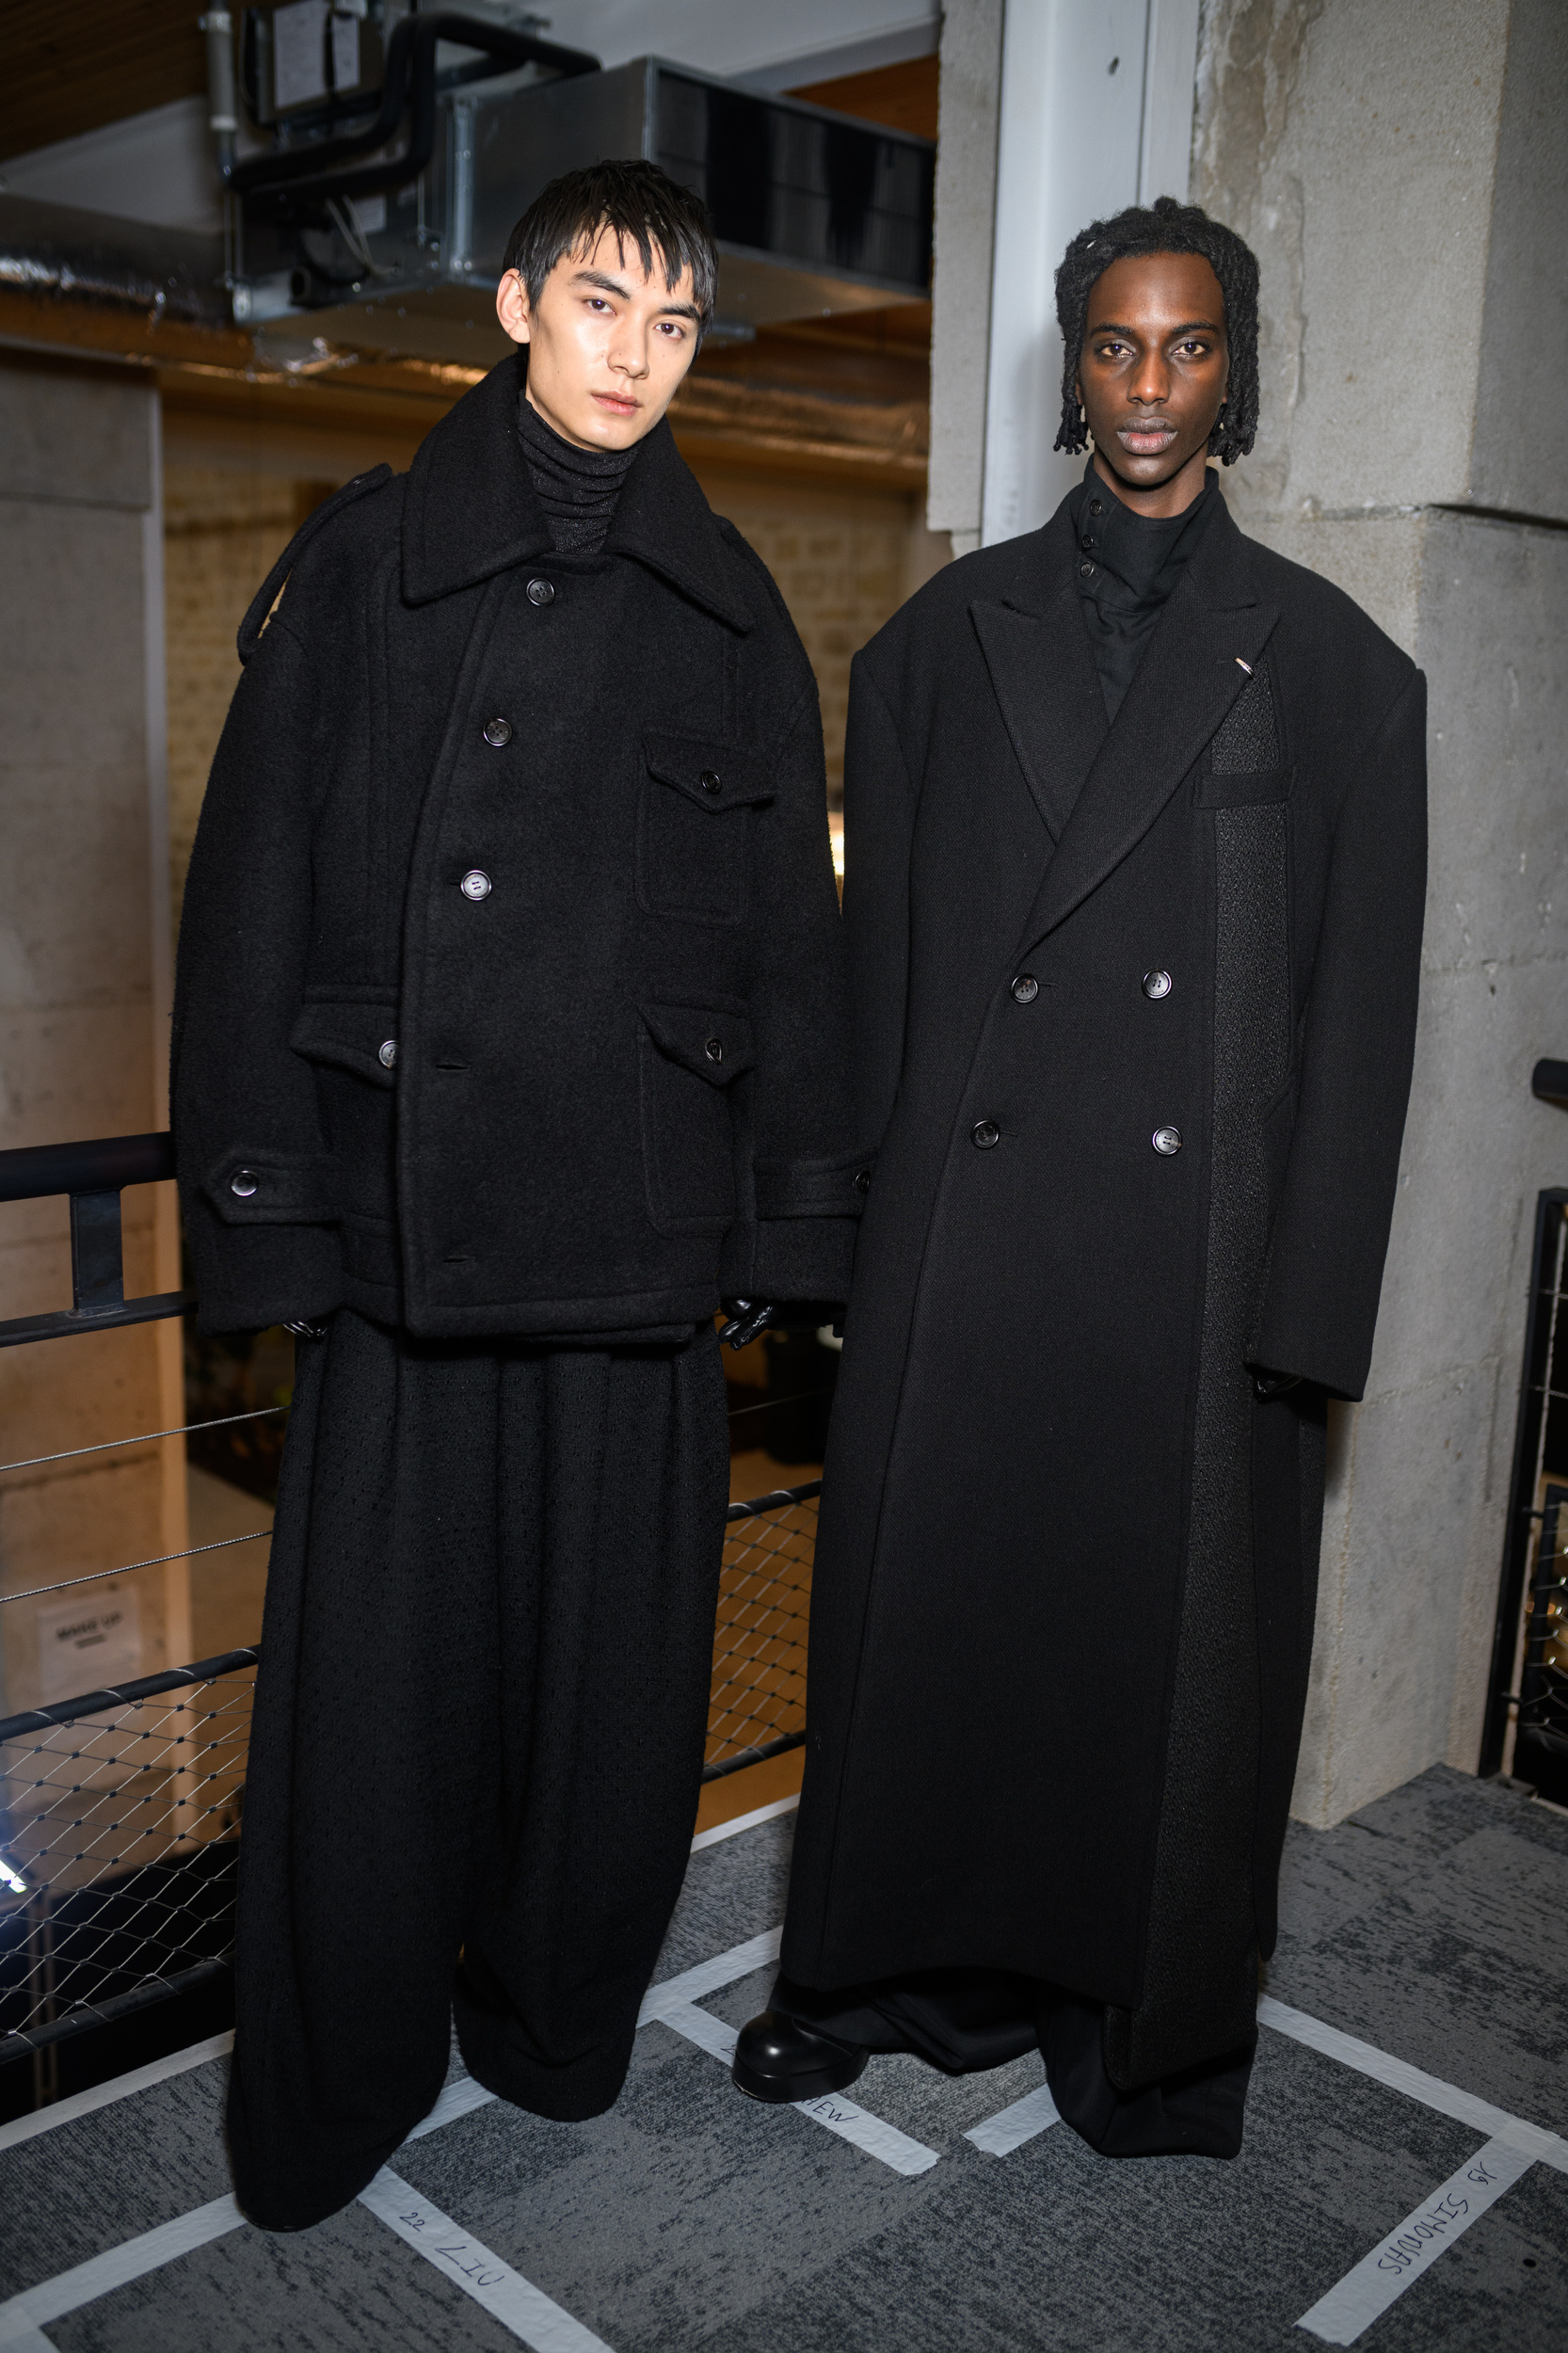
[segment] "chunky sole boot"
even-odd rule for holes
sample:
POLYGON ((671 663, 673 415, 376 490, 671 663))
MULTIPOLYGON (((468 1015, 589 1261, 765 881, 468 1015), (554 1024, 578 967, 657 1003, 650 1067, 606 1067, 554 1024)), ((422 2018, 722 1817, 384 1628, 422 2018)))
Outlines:
POLYGON ((866 2049, 822 2033, 784 2012, 769 2009, 749 2022, 739 2033, 731 2077, 737 2088, 758 2101, 772 2105, 787 2105, 841 2090, 862 2074, 869 2055, 866 2049))

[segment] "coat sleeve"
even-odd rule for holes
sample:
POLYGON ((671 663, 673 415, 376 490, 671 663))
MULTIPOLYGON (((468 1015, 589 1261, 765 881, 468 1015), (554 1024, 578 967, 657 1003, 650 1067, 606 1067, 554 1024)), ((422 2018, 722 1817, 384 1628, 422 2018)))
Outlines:
POLYGON ((892 1112, 903 1065, 908 978, 910 864, 915 798, 891 710, 863 654, 852 665, 845 765, 845 917, 854 1045, 855 1130, 869 1153, 879 1147, 892 1112))
POLYGON ((1258 1367, 1303 1377, 1353 1401, 1365 1392, 1394 1202, 1415 1048, 1426 877, 1425 680, 1413 674, 1359 763, 1335 827, 1323 915, 1307 1003, 1295 1116, 1250 1362, 1258 1367))
POLYGON ((864 1183, 850 1112, 843 936, 828 832, 821 723, 814 685, 797 706, 773 755, 774 796, 760 813, 756 852, 755 958, 750 997, 755 1066, 748 1080, 753 1186, 752 1209, 727 1235, 721 1270, 723 1293, 760 1300, 842 1302, 846 1297, 864 1183))
POLYGON ((288 1045, 300 1008, 312 922, 312 806, 315 782, 329 769, 328 662, 310 654, 288 622, 285 606, 267 627, 236 689, 204 799, 184 894, 178 954, 170 1092, 182 1203, 204 1331, 239 1331, 325 1314, 342 1301, 343 1274, 339 1238, 325 1208, 326 1168, 312 1067, 288 1045))

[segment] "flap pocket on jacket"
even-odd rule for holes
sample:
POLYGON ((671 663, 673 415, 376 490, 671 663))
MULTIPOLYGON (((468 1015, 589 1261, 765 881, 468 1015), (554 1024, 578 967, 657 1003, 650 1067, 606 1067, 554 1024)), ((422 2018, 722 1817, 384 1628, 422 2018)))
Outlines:
POLYGON ((389 1002, 358 1002, 340 999, 307 1002, 290 1032, 290 1048, 314 1064, 344 1069, 384 1088, 394 1087, 397 1052, 397 1006, 389 1002))
POLYGON ((684 1004, 650 1003, 639 1007, 642 1018, 656 1043, 666 1056, 711 1085, 722 1088, 737 1076, 755 1065, 750 1022, 741 1013, 684 1004))
POLYGON ((1264 772, 1210 773, 1202 777, 1197 805, 1201 808, 1232 808, 1284 803, 1290 798, 1296 772, 1293 766, 1264 772))
POLYGON ((266 1150, 246 1151, 237 1147, 229 1151, 212 1167, 201 1188, 207 1199, 223 1222, 230 1225, 335 1224, 338 1212, 331 1200, 332 1164, 323 1158, 277 1155, 266 1150))
POLYGON ((755 750, 658 731, 648 731, 644 737, 645 755, 649 774, 678 790, 711 815, 720 816, 727 810, 773 799, 774 786, 763 757, 755 750))

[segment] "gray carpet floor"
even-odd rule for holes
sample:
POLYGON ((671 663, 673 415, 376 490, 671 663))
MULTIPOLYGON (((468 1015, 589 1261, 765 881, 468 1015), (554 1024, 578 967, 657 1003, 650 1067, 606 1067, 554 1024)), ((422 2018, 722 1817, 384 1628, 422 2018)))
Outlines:
MULTIPOLYGON (((796 2111, 767 2111, 733 2093, 722 2059, 659 2020, 642 2028, 628 2088, 612 2114, 583 2126, 550 2125, 492 2101, 408 2143, 393 2163, 424 2254, 363 2204, 294 2238, 235 2228, 114 2284, 96 2272, 60 2291, 39 2330, 35 2299, 7 2302, 227 2194, 219 2125, 225 2063, 213 2059, 0 2151, 0 2342, 32 2353, 443 2353, 459 2348, 586 2353, 595 2338, 616 2353, 1004 2353, 1312 2346, 1299 2319, 1472 2158, 1489 2136, 1362 2070, 1264 2027, 1240 2159, 1106 2162, 1058 2123, 998 2157, 964 2135, 1044 2081, 1038 2058, 954 2083, 906 2058, 873 2058, 852 2099, 937 2155, 911 2177, 796 2111), (514 2273, 562 2310, 530 2304, 514 2273)), ((1272 1997, 1552 2134, 1568 2130, 1568 1816, 1438 1768, 1326 1834, 1292 1826, 1285 1868, 1282 1940, 1268 1978, 1272 1997)), ((1559 2353, 1568 2343, 1568 2172, 1538 2161, 1437 2253, 1355 2340, 1378 2353, 1559 2353)), ((696 1854, 657 1977, 665 1980, 780 1922, 792 1818, 786 1815, 696 1854)), ((738 2025, 761 2004, 772 1972, 764 1966, 700 1998, 709 2019, 738 2025)))

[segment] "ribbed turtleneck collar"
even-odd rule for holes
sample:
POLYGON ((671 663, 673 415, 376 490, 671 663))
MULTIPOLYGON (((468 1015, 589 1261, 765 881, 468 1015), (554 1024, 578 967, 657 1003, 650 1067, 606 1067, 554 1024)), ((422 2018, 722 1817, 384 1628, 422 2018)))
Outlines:
POLYGON ((1165 520, 1143 516, 1127 506, 1099 476, 1091 459, 1078 495, 1073 519, 1078 542, 1080 580, 1095 601, 1110 611, 1136 613, 1160 607, 1174 586, 1219 495, 1212 468, 1197 499, 1179 515, 1165 520))
POLYGON ((518 396, 519 435, 533 486, 547 517, 554 549, 596 554, 604 543, 622 486, 643 445, 639 441, 624 450, 597 451, 581 448, 558 436, 529 401, 523 389, 518 396))

